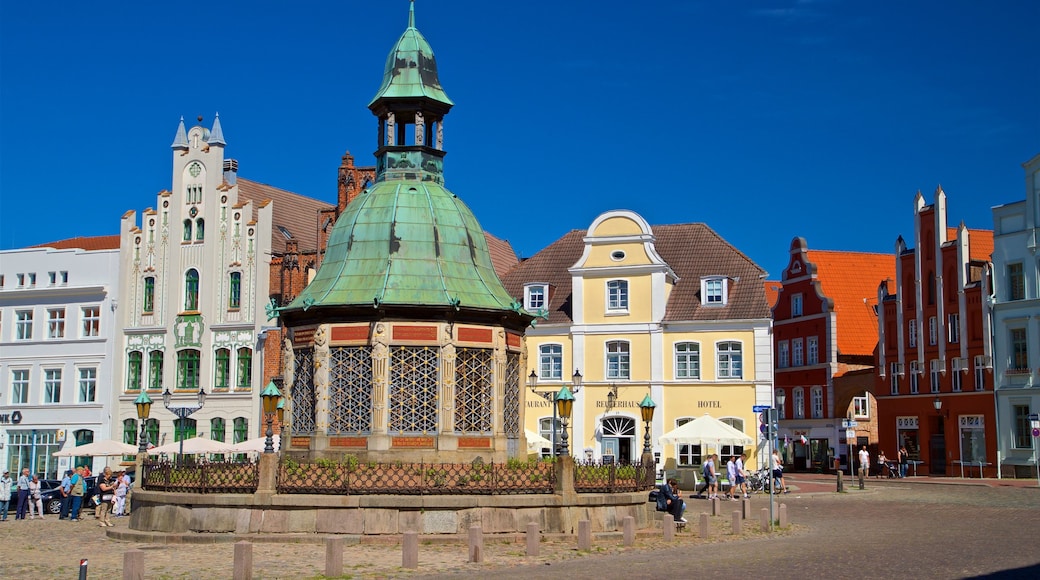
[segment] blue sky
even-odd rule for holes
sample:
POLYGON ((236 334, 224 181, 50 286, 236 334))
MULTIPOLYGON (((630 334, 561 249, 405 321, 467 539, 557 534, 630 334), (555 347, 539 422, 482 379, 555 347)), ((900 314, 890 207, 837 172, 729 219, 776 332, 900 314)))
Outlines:
MULTIPOLYGON (((530 256, 573 228, 585 229, 603 211, 621 208, 638 211, 652 224, 704 222, 778 278, 792 237, 804 236, 811 248, 891 252, 897 235, 911 236, 913 197, 919 189, 928 203, 940 183, 949 197, 950 224, 992 229, 991 206, 1025 198, 1023 162, 1040 153, 1040 74, 1037 69, 1040 2, 954 0, 910 2, 778 1, 557 1, 417 0, 416 25, 435 49, 442 85, 457 105, 445 121, 446 184, 470 206, 486 230, 510 241, 521 256, 530 256)), ((154 206, 156 192, 171 186, 171 145, 178 120, 220 114, 229 156, 240 161, 240 176, 334 203, 339 159, 349 149, 359 164, 373 162, 376 122, 365 106, 379 86, 387 52, 407 25, 407 1, 353 2, 210 1, 206 2, 5 2, 0 9, 0 250, 76 236, 116 234, 123 212, 154 206)))

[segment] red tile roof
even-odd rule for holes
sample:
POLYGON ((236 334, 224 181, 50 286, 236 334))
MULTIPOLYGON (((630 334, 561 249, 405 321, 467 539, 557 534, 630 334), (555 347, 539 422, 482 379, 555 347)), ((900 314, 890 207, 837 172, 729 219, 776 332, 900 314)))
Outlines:
POLYGON ((79 237, 36 245, 30 247, 47 247, 57 249, 81 249, 90 251, 95 250, 102 250, 119 249, 120 245, 120 236, 116 234, 114 235, 88 237, 79 237))
POLYGON ((765 294, 767 306, 771 309, 776 305, 779 295, 779 291, 782 286, 782 281, 774 280, 766 280, 764 282, 765 294))
POLYGON ((508 241, 498 238, 487 232, 483 233, 488 246, 491 259, 495 270, 500 279, 505 277, 507 273, 519 264, 519 260, 511 245, 508 241))
POLYGON ((319 211, 335 208, 335 204, 308 197, 285 190, 239 177, 237 181, 240 202, 252 201, 254 213, 268 200, 274 203, 272 223, 272 252, 277 255, 284 254, 287 238, 278 227, 280 226, 290 233, 298 242, 298 250, 302 253, 316 251, 318 242, 319 211))
POLYGON ((896 257, 892 254, 881 254, 819 250, 807 250, 807 259, 816 266, 816 273, 824 294, 833 300, 837 321, 837 344, 839 353, 845 355, 872 355, 878 339, 877 318, 874 308, 877 303, 877 289, 882 280, 895 278, 895 267, 896 257))

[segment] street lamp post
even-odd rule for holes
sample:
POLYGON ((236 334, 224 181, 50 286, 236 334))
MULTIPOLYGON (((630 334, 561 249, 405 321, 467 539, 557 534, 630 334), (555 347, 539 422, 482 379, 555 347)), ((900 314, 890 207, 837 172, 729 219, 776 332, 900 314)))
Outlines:
MULTIPOLYGON (((552 456, 557 456, 557 409, 556 398, 559 391, 540 391, 536 390, 539 378, 536 371, 532 370, 527 380, 528 386, 531 392, 542 397, 545 401, 549 402, 553 410, 553 417, 551 438, 552 444, 552 456)), ((572 383, 574 387, 573 393, 576 393, 581 389, 583 378, 579 370, 576 369, 572 377, 572 383)))
POLYGON ((269 454, 274 452, 273 441, 273 420, 278 411, 279 402, 282 396, 275 384, 272 380, 261 393, 262 405, 266 423, 266 436, 264 453, 269 454))
POLYGON ((146 425, 149 417, 152 401, 146 391, 142 390, 139 396, 135 401, 138 417, 141 424, 138 449, 140 454, 147 452, 146 425))
POLYGON ((644 442, 643 453, 647 455, 652 453, 650 432, 652 425, 653 416, 655 411, 656 404, 651 398, 648 393, 639 404, 642 419, 644 424, 644 442))
POLYGON ((562 423, 561 444, 561 454, 565 456, 569 455, 568 440, 568 426, 570 417, 573 407, 574 399, 573 395, 565 384, 556 395, 555 401, 556 407, 562 423))
POLYGON ((772 530, 774 521, 774 500, 776 480, 774 473, 776 468, 773 457, 777 436, 778 412, 777 407, 783 407, 786 400, 786 394, 784 390, 778 390, 775 395, 775 405, 767 410, 767 432, 769 436, 769 447, 770 451, 767 464, 770 481, 770 486, 769 529, 772 530))
POLYGON ((176 415, 178 419, 176 430, 176 435, 179 440, 179 448, 178 461, 179 465, 183 465, 183 449, 184 441, 183 430, 185 420, 191 415, 203 407, 206 399, 207 395, 201 386, 197 394, 197 405, 190 405, 172 406, 172 394, 168 387, 163 394, 163 400, 165 408, 176 415))

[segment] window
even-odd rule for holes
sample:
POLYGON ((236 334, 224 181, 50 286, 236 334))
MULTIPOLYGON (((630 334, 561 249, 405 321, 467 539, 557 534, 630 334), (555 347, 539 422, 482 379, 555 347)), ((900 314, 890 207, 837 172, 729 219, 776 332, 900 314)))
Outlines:
POLYGON ((606 343, 607 359, 607 379, 630 379, 630 364, 629 343, 622 341, 611 341, 606 343))
POLYGON ((149 389, 158 390, 162 390, 164 358, 164 352, 159 350, 154 350, 149 353, 149 389))
POLYGON ((539 378, 549 380, 562 380, 562 346, 558 344, 548 344, 539 346, 539 378))
POLYGON ((890 394, 895 395, 899 395, 898 381, 899 377, 898 372, 898 363, 892 362, 894 363, 890 363, 890 394))
POLYGON ((91 368, 79 368, 78 376, 77 402, 82 403, 92 403, 96 401, 97 368, 91 368))
POLYGON ((216 349, 215 358, 215 365, 214 388, 219 389, 227 389, 230 384, 230 350, 225 348, 216 349))
POLYGON ((555 437, 554 439, 553 418, 551 417, 545 417, 540 419, 539 420, 539 434, 549 441, 558 442, 562 440, 562 421, 556 418, 555 427, 555 437))
POLYGON ((791 296, 791 317, 799 317, 803 315, 803 297, 801 293, 791 296))
POLYGON ((717 374, 720 379, 727 378, 734 379, 738 379, 742 378, 742 366, 741 343, 737 342, 723 342, 718 344, 717 348, 718 362, 717 374))
MULTIPOLYGON (((720 467, 724 470, 726 462, 730 457, 744 453, 744 447, 740 445, 720 445, 719 450, 720 460, 723 466, 716 466, 717 473, 722 473, 720 467)), ((741 432, 744 432, 744 423, 742 419, 736 418, 721 418, 719 421, 741 432)))
POLYGON ((178 352, 177 357, 177 389, 198 390, 200 387, 199 379, 200 363, 200 354, 198 350, 190 349, 185 349, 178 352))
POLYGON ((951 373, 951 383, 953 392, 962 392, 962 371, 954 369, 951 373))
POLYGON ((16 312, 16 340, 23 340, 27 341, 32 339, 33 315, 33 310, 20 310, 16 312))
POLYGON ((795 419, 801 419, 805 417, 804 408, 804 390, 800 387, 793 389, 793 411, 795 419))
POLYGON ((81 307, 82 333, 82 337, 95 337, 99 336, 100 324, 100 306, 81 307))
POLYGON ((28 404, 29 379, 29 370, 25 369, 11 370, 11 404, 28 404))
POLYGON ((236 309, 240 308, 241 294, 241 272, 232 272, 229 276, 229 296, 228 309, 236 309))
POLYGON ((959 314, 950 314, 948 318, 949 319, 948 328, 948 335, 949 343, 954 344, 959 343, 960 330, 959 327, 959 314))
POLYGON ((252 349, 243 347, 238 349, 237 354, 237 389, 242 390, 247 390, 251 388, 252 376, 252 349))
POLYGON ((797 367, 803 366, 804 362, 803 353, 803 338, 792 339, 792 366, 797 367))
MULTIPOLYGON (((681 445, 677 445, 677 464, 680 466, 689 466, 700 465, 702 462, 702 450, 701 445, 696 445, 685 444, 681 445)), ((691 417, 684 417, 676 420, 675 425, 679 427, 695 419, 691 417)))
POLYGON ((1007 265, 1008 291, 1008 300, 1021 300, 1025 298, 1025 288, 1023 267, 1022 263, 1015 263, 1007 265))
POLYGON ((944 367, 938 359, 932 359, 930 362, 930 393, 936 393, 940 392, 940 375, 944 367))
POLYGON ((142 311, 145 313, 150 313, 154 312, 155 278, 150 276, 143 279, 143 303, 142 311))
POLYGON ((62 369, 45 369, 44 374, 44 383, 43 404, 57 404, 61 402, 62 373, 62 369))
POLYGON ((233 443, 239 443, 247 440, 248 436, 248 420, 242 416, 234 419, 233 423, 234 427, 233 437, 234 439, 233 443))
POLYGON ((199 287, 199 275, 197 270, 193 269, 189 269, 185 276, 185 282, 184 307, 185 311, 198 311, 199 287))
POLYGON ((778 342, 778 368, 787 368, 789 365, 789 343, 786 339, 778 342))
POLYGON ((823 394, 822 387, 812 387, 811 392, 812 418, 816 419, 823 418, 823 394))
POLYGON ((808 365, 815 365, 819 363, 819 356, 818 337, 807 337, 808 351, 808 365))
POLYGON ((1010 328, 1010 355, 1008 365, 1008 370, 1014 372, 1029 372, 1027 336, 1025 328, 1010 328))
POLYGON ((143 355, 141 351, 129 351, 127 358, 128 363, 127 370, 127 390, 140 390, 142 385, 142 375, 143 355))
MULTIPOLYGON (((775 405, 778 413, 778 420, 782 420, 786 419, 786 405, 781 405, 777 401, 775 405)), ((783 389, 775 388, 775 401, 779 400, 780 398, 784 398, 786 403, 786 395, 783 389)))
POLYGON ((52 286, 56 284, 57 277, 57 273, 53 271, 49 272, 48 271, 48 275, 49 285, 53 285, 52 286))
POLYGON ((699 344, 694 342, 675 343, 675 379, 700 379, 699 344))
POLYGON ((720 278, 711 278, 703 280, 703 293, 704 299, 703 303, 707 305, 721 305, 725 303, 725 287, 724 280, 720 278))
POLYGON ((929 318, 929 345, 937 345, 937 317, 933 316, 929 318))
POLYGON ((859 419, 869 419, 869 400, 867 396, 853 397, 853 408, 854 418, 859 419))
POLYGON ((16 274, 17 282, 17 286, 19 287, 23 287, 25 283, 25 277, 24 273, 18 273, 16 274))
POLYGON ((36 285, 36 273, 30 273, 28 274, 29 280, 29 286, 31 287, 35 287, 36 285))
POLYGON ((192 221, 189 219, 185 219, 183 223, 183 242, 190 242, 192 239, 192 221))
POLYGON ((48 339, 60 339, 64 337, 65 331, 65 308, 55 308, 53 309, 48 309, 48 339))
POLYGON ((917 319, 912 319, 908 321, 908 330, 909 346, 914 349, 917 345, 917 319))
POLYGON ((623 280, 612 280, 607 282, 608 301, 607 310, 616 311, 623 311, 628 309, 628 282, 623 280))
POLYGON ((152 418, 145 421, 145 439, 151 447, 157 446, 159 439, 159 420, 152 418))
POLYGON ((535 312, 547 308, 547 287, 540 284, 538 285, 529 285, 525 287, 526 309, 531 312, 535 312))
POLYGON ((62 271, 60 272, 61 284, 65 286, 68 282, 68 271, 62 271))
POLYGON ((225 433, 226 427, 224 418, 212 418, 210 427, 211 439, 215 441, 224 442, 225 440, 225 433))
POLYGON ((980 391, 984 390, 984 377, 986 362, 984 355, 977 355, 974 360, 975 390, 980 391))
POLYGON ((919 362, 915 360, 910 362, 910 374, 909 378, 910 382, 910 394, 918 394, 918 382, 920 373, 919 362))
POLYGON ((175 442, 194 438, 197 433, 197 423, 195 419, 187 418, 182 419, 178 418, 173 421, 174 425, 174 440, 175 442))
POLYGON ((137 446, 138 443, 137 438, 137 420, 131 418, 123 420, 123 443, 137 446))
POLYGON ((196 221, 196 231, 195 240, 204 240, 204 222, 203 218, 198 218, 196 221))
POLYGON ((1014 437, 1014 447, 1017 449, 1032 449, 1031 423, 1029 419, 1029 405, 1012 405, 1014 437))

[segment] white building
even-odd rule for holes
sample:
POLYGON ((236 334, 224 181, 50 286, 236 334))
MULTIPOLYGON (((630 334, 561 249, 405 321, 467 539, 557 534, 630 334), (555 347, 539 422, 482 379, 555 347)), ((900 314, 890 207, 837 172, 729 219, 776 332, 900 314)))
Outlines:
POLYGON ((1036 254, 1040 246, 1040 154, 1024 164, 1026 192, 1025 200, 993 208, 994 230, 992 317, 993 340, 993 363, 997 410, 998 454, 1002 477, 1035 477, 1038 439, 1031 434, 1029 415, 1040 412, 1040 255, 1036 254))
POLYGON ((96 466, 89 457, 56 459, 51 455, 67 441, 69 445, 83 444, 112 437, 111 397, 113 340, 117 323, 119 250, 116 236, 81 238, 38 247, 0 252, 0 446, 0 463, 14 474, 24 466, 51 479, 72 464, 89 464, 93 470, 104 467, 105 458, 98 458, 96 466))

